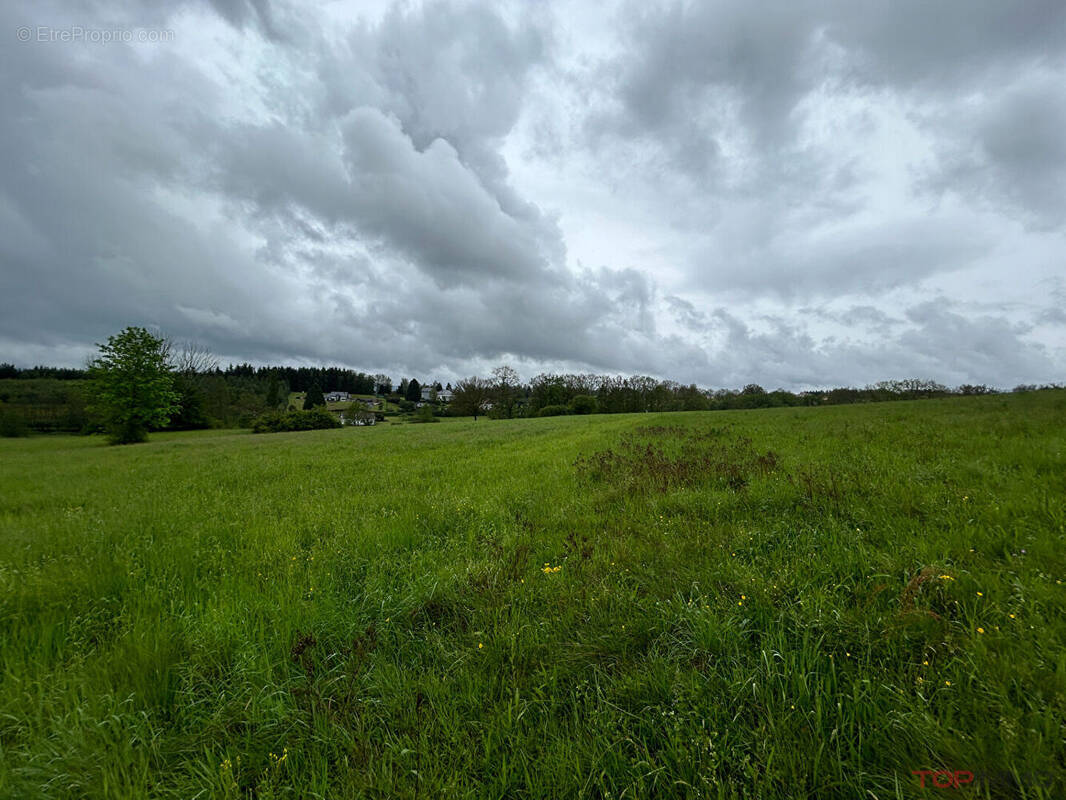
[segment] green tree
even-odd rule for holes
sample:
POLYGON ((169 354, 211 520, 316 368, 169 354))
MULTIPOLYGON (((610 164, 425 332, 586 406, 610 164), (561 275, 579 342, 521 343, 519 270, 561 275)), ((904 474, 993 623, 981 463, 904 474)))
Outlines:
POLYGON ((169 428, 175 430, 189 430, 206 428, 210 427, 210 422, 204 409, 205 397, 195 375, 180 373, 175 375, 173 387, 177 397, 175 407, 170 416, 169 428))
POLYGON ((370 408, 361 400, 356 400, 351 403, 347 410, 347 417, 355 424, 361 425, 374 424, 376 420, 375 412, 370 408))
POLYGON ((422 398, 421 394, 421 386, 416 379, 412 379, 408 384, 405 396, 407 400, 415 403, 420 402, 422 398))
POLYGON ((596 397, 592 395, 577 395, 570 401, 569 408, 572 413, 581 415, 586 414, 593 414, 599 412, 599 405, 596 397))
POLYGON ((414 423, 435 423, 439 422, 433 412, 433 407, 428 403, 421 406, 415 413, 410 421, 414 423))
POLYGON ((303 405, 303 410, 309 410, 317 406, 326 406, 326 402, 322 391, 317 383, 312 384, 306 393, 303 405))
POLYGON ((89 364, 90 409, 102 422, 112 444, 124 444, 144 441, 150 428, 164 427, 177 408, 178 396, 174 389, 174 376, 169 361, 169 348, 165 340, 140 327, 127 327, 123 332, 109 337, 106 344, 99 344, 100 354, 89 364))
POLYGON ((281 402, 281 387, 280 383, 276 378, 272 378, 269 384, 266 399, 266 404, 271 410, 276 409, 281 402))
POLYGON ((501 365, 492 370, 494 385, 493 399, 500 416, 508 418, 513 417, 520 379, 517 372, 508 365, 501 365))
POLYGON ((450 407, 451 413, 461 416, 472 415, 476 421, 479 414, 483 414, 491 396, 492 386, 488 381, 477 377, 473 377, 460 381, 455 385, 453 399, 450 407))

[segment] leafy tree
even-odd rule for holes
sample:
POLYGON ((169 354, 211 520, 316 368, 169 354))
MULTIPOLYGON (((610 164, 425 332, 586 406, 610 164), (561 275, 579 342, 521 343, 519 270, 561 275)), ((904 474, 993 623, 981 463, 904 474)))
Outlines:
POLYGON ((194 375, 178 374, 174 376, 174 388, 177 399, 167 427, 174 430, 187 430, 209 428, 211 423, 205 412, 205 396, 194 375))
POLYGON ((270 382, 266 398, 266 404, 271 409, 277 408, 281 401, 281 386, 279 381, 274 377, 270 382))
POLYGON ((326 402, 322 391, 317 383, 313 383, 307 391, 303 405, 303 410, 309 410, 318 406, 326 406, 326 402))
POLYGON ((706 410, 708 407, 708 401, 706 396, 699 389, 695 384, 690 384, 688 387, 682 386, 677 390, 677 394, 681 410, 706 410))
POLYGON ((494 382, 494 402, 499 411, 501 416, 508 418, 513 416, 517 395, 517 391, 520 381, 518 373, 508 365, 501 365, 492 370, 494 382))
POLYGON ((90 409, 101 419, 113 445, 145 441, 149 429, 165 426, 176 409, 178 396, 174 389, 174 376, 169 361, 169 349, 165 340, 150 333, 142 327, 127 327, 123 332, 109 337, 107 343, 98 345, 101 354, 90 363, 90 409))
POLYGON ((412 402, 421 402, 421 387, 419 383, 416 379, 412 379, 409 383, 405 395, 405 399, 412 402))
POLYGON ((352 420, 354 424, 362 425, 369 424, 373 424, 376 420, 375 412, 370 408, 361 400, 357 400, 352 402, 348 408, 347 413, 348 418, 352 420))
POLYGON ((985 385, 977 385, 965 384, 958 387, 958 393, 964 395, 979 395, 992 394, 996 393, 996 390, 985 385))
POLYGON ((577 395, 571 401, 569 405, 570 411, 574 414, 592 414, 597 413, 599 409, 596 397, 591 395, 577 395))
POLYGON ((479 414, 483 413, 491 395, 492 385, 486 380, 476 377, 472 377, 460 381, 455 385, 452 403, 450 405, 450 409, 453 414, 461 416, 473 416, 476 421, 479 414))

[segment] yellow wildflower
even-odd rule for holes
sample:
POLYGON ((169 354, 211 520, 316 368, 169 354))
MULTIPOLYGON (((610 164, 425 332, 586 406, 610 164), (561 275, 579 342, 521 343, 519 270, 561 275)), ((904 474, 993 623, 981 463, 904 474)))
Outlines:
POLYGON ((979 627, 976 629, 979 634, 984 634, 985 630, 984 631, 983 627, 979 627))

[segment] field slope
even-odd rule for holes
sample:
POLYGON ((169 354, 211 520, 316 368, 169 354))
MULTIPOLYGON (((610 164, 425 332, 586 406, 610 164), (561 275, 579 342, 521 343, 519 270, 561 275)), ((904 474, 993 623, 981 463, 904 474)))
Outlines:
POLYGON ((1066 797, 1066 392, 1035 394, 809 409, 462 422, 255 436, 231 431, 157 435, 146 445, 109 449, 97 438, 56 437, 0 441, 0 797, 760 797, 1066 797), (974 782, 940 792, 914 770, 975 772, 974 782))

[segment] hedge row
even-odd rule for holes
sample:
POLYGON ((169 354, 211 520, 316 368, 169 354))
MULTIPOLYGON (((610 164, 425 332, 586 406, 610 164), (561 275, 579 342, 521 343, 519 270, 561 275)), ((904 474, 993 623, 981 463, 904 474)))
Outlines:
POLYGON ((315 408, 307 411, 300 410, 285 412, 269 412, 260 416, 254 420, 252 427, 253 433, 263 433, 314 430, 320 429, 338 428, 342 425, 336 416, 322 408, 315 408))

